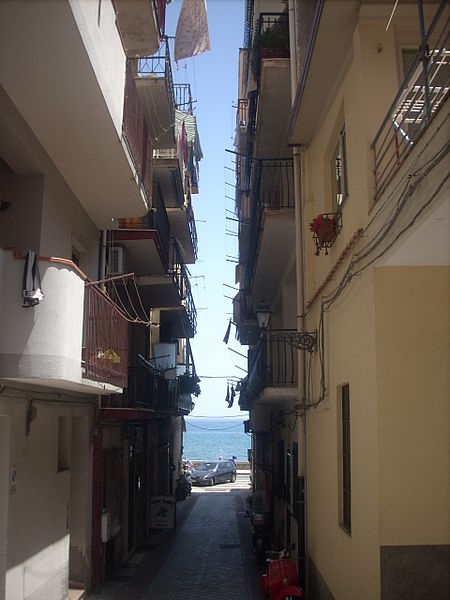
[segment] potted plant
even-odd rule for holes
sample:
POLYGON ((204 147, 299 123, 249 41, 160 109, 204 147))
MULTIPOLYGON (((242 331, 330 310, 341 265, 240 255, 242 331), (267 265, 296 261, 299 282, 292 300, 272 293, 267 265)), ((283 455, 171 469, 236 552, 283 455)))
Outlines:
POLYGON ((180 394, 186 394, 195 395, 197 398, 201 392, 199 384, 200 380, 198 376, 194 373, 191 374, 188 370, 185 373, 177 377, 179 390, 180 394))
POLYGON ((332 246, 338 234, 342 227, 341 222, 341 213, 319 213, 310 224, 310 229, 313 233, 313 238, 316 245, 316 255, 319 255, 322 248, 326 248, 326 254, 328 254, 328 248, 332 246))
POLYGON ((257 36, 256 43, 259 49, 261 58, 270 57, 285 57, 289 56, 289 40, 287 28, 280 24, 278 24, 267 28, 257 36))
POLYGON ((260 65, 261 59, 272 58, 288 58, 290 54, 289 43, 289 33, 287 21, 274 22, 274 23, 255 34, 253 42, 251 64, 253 75, 258 78, 260 74, 260 65))

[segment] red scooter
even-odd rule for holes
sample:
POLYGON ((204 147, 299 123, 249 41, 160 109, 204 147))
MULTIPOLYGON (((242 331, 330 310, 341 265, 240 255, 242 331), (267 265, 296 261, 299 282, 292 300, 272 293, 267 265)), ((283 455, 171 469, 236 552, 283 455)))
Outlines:
POLYGON ((268 552, 268 572, 262 576, 262 586, 264 594, 270 600, 292 600, 296 598, 306 598, 305 592, 298 584, 299 580, 295 561, 289 558, 289 554, 285 549, 280 552, 268 552))

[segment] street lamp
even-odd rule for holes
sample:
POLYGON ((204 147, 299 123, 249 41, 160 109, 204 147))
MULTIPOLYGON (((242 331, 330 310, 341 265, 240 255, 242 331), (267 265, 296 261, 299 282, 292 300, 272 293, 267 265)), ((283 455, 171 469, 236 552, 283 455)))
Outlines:
POLYGON ((260 329, 267 330, 270 318, 271 312, 269 304, 266 302, 260 302, 256 310, 258 325, 260 329))
POLYGON ((273 339, 285 341, 291 346, 303 351, 313 352, 317 345, 317 331, 312 332, 302 331, 271 330, 267 330, 271 314, 270 305, 266 302, 260 302, 256 310, 256 313, 259 327, 264 330, 265 336, 273 339))

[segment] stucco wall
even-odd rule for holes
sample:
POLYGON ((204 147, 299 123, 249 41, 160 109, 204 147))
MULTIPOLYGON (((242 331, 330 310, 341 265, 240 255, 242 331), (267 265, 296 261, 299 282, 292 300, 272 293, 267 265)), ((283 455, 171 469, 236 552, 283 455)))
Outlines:
POLYGON ((88 524, 71 520, 71 513, 73 508, 74 517, 89 506, 91 473, 89 429, 94 415, 93 406, 73 404, 73 400, 54 393, 36 390, 28 392, 6 388, 0 400, 0 413, 9 416, 11 425, 10 446, 10 464, 15 466, 17 475, 15 487, 9 491, 7 550, 6 599, 11 600, 22 600, 26 598, 45 597, 66 600, 69 575, 69 539, 73 532, 73 543, 82 550, 89 545, 88 524), (74 457, 72 452, 81 450, 85 459, 82 466, 84 473, 83 478, 75 477, 72 469, 80 458, 80 454, 74 457), (68 426, 63 442, 58 434, 61 416, 65 418, 68 426), (61 443, 68 443, 65 467, 61 463, 61 443), (84 420, 85 428, 73 427, 73 418, 77 415, 84 420), (75 434, 77 438, 72 447, 70 441, 75 434), (78 486, 76 493, 72 488, 73 484, 78 486))
POLYGON ((98 3, 75 0, 68 0, 87 51, 97 79, 106 102, 119 139, 122 135, 122 120, 125 85, 125 54, 118 33, 116 18, 113 2, 109 0, 98 3))
POLYGON ((360 277, 332 307, 325 317, 324 330, 326 351, 325 358, 325 374, 328 393, 327 399, 316 409, 307 413, 307 458, 308 462, 307 481, 308 546, 311 558, 319 574, 323 577, 335 598, 375 600, 379 598, 379 558, 377 465, 376 364, 374 340, 374 318, 372 277, 369 272, 360 277), (347 383, 350 387, 352 511, 352 531, 350 536, 340 525, 339 460, 339 432, 340 420, 338 396, 340 386, 347 383))
POLYGON ((449 458, 448 454, 449 430, 449 357, 448 353, 449 331, 449 271, 447 267, 410 268, 379 268, 376 273, 376 327, 377 337, 379 446, 380 496, 380 545, 444 544, 449 542, 449 458))

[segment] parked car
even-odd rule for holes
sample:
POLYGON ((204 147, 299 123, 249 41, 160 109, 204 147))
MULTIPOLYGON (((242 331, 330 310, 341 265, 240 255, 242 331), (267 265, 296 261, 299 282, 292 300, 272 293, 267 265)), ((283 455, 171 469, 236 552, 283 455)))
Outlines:
POLYGON ((192 485, 208 485, 212 486, 218 483, 227 482, 229 481, 233 483, 236 481, 236 465, 233 460, 222 460, 220 461, 205 461, 198 464, 192 474, 191 481, 192 485))

